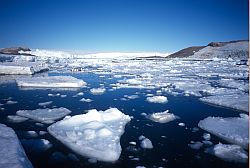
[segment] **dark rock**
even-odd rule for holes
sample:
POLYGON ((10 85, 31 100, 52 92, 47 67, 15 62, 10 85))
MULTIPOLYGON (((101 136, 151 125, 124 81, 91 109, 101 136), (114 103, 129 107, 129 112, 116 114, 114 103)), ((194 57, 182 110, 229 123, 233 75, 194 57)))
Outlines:
POLYGON ((20 54, 19 51, 32 51, 28 48, 22 47, 14 47, 10 48, 6 48, 0 49, 0 54, 13 55, 26 55, 33 56, 33 55, 25 53, 20 54))
POLYGON ((167 55, 167 58, 182 58, 186 57, 191 56, 196 52, 197 52, 207 46, 192 46, 194 47, 189 47, 181 50, 172 54, 171 53, 168 57, 167 55))

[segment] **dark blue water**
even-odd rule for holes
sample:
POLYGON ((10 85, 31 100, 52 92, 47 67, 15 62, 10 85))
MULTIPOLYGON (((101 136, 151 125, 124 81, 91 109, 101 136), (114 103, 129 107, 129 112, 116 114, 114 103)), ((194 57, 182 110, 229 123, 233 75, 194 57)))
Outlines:
MULTIPOLYGON (((163 95, 168 97, 168 103, 164 104, 159 104, 149 103, 145 100, 148 93, 156 94, 156 90, 134 89, 121 89, 109 91, 111 83, 116 83, 116 79, 110 78, 113 76, 107 75, 102 78, 95 74, 62 74, 69 75, 82 79, 88 83, 88 87, 75 90, 62 90, 40 89, 30 90, 18 88, 15 83, 0 84, 0 103, 5 103, 7 98, 11 97, 19 103, 15 104, 1 106, 6 109, 0 113, 0 122, 5 124, 13 128, 17 132, 19 139, 34 139, 23 134, 23 131, 45 131, 49 125, 36 125, 35 121, 30 120, 20 123, 11 123, 5 118, 9 115, 14 115, 17 110, 26 109, 33 109, 42 108, 37 104, 41 102, 54 101, 49 107, 65 107, 72 111, 71 115, 75 115, 83 113, 90 109, 105 110, 111 107, 116 107, 125 114, 135 117, 126 125, 125 132, 121 138, 122 153, 119 160, 114 163, 107 163, 101 162, 93 163, 89 163, 87 158, 82 157, 76 154, 54 138, 48 134, 43 135, 39 135, 34 138, 38 139, 43 138, 49 140, 53 146, 48 150, 37 152, 31 152, 26 145, 24 148, 27 155, 35 168, 65 168, 88 167, 135 167, 140 165, 147 167, 163 167, 174 168, 178 167, 185 168, 196 168, 200 167, 209 168, 213 167, 228 168, 240 168, 247 167, 248 164, 243 164, 226 162, 204 152, 205 146, 198 150, 191 149, 188 145, 191 141, 203 141, 202 135, 205 131, 200 129, 196 132, 192 132, 193 127, 198 127, 199 121, 209 116, 231 117, 235 116, 239 116, 239 111, 220 107, 213 106, 200 102, 197 97, 174 96, 162 93, 163 95), (168 110, 181 118, 164 124, 154 122, 141 115, 141 113, 147 113, 160 112, 168 110), (154 148, 150 150, 141 148, 138 138, 140 135, 144 135, 152 141, 154 148), (90 88, 96 87, 100 87, 100 84, 104 84, 106 91, 103 95, 93 95, 89 93, 90 88), (137 94, 140 98, 126 101, 119 99, 126 95, 133 95, 137 94), (49 97, 47 93, 58 93, 68 95, 64 98, 58 97, 49 97), (82 97, 92 99, 94 102, 86 103, 79 101, 82 97), (55 151, 64 154, 60 157, 54 159, 52 155, 55 151), (71 153, 77 156, 77 160, 66 156, 71 153), (85 95, 76 97, 71 97, 81 91, 85 95), (135 147, 129 144, 130 140, 138 143, 135 147), (179 121, 185 123, 185 127, 178 126, 179 121), (132 156, 138 160, 131 160, 132 156)), ((227 143, 223 140, 211 135, 211 141, 215 144, 220 142, 227 143)), ((61 74, 48 74, 51 75, 63 75, 61 74)))

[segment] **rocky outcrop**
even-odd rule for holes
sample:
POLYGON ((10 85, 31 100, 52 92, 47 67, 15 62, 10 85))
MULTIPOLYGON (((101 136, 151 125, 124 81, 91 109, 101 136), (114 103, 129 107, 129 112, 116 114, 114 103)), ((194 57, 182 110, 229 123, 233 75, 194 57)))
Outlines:
POLYGON ((207 46, 192 46, 194 47, 189 47, 181 50, 172 54, 171 53, 168 57, 167 55, 167 58, 182 58, 186 57, 191 56, 196 52, 204 48, 205 47, 207 46))
POLYGON ((26 55, 33 56, 33 55, 25 53, 18 53, 21 51, 32 51, 28 48, 22 47, 13 47, 9 48, 6 48, 0 49, 0 54, 13 55, 26 55))

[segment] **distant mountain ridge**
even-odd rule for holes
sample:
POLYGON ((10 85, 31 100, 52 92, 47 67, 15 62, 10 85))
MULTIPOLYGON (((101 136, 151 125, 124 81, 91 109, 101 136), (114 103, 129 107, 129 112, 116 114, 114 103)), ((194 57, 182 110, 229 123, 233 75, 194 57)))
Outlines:
POLYGON ((202 58, 211 58, 209 57, 214 56, 216 57, 216 54, 220 54, 218 55, 221 56, 221 54, 227 54, 230 58, 230 56, 240 55, 240 56, 244 55, 248 55, 248 48, 246 50, 246 45, 248 46, 248 40, 234 40, 236 41, 222 42, 212 42, 205 46, 194 46, 186 48, 183 49, 167 56, 167 58, 181 58, 194 57, 196 56, 202 58), (227 45, 231 45, 231 48, 227 46, 227 45), (222 53, 223 51, 228 51, 223 53, 222 53))

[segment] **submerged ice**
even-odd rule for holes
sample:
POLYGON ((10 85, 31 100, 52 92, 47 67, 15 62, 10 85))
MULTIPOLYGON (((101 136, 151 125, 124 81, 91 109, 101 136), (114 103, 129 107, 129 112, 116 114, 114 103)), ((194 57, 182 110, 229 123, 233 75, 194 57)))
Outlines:
POLYGON ((113 162, 119 159, 121 153, 120 138, 124 131, 125 124, 130 121, 130 117, 124 114, 116 108, 110 108, 105 111, 89 110, 88 113, 65 118, 65 119, 55 123, 48 128, 49 133, 59 140, 64 144, 77 153, 83 156, 96 159, 100 161, 113 162))

